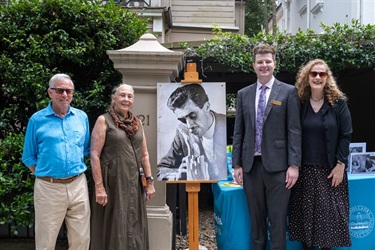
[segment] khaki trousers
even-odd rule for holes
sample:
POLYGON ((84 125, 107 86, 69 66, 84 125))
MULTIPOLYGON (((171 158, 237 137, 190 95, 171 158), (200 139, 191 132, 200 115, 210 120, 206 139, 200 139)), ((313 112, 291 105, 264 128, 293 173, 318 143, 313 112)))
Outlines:
POLYGON ((74 250, 84 250, 89 249, 90 239, 90 208, 87 181, 85 174, 81 174, 76 180, 68 184, 52 183, 36 178, 34 186, 35 227, 35 242, 37 250, 51 250, 55 249, 57 237, 64 220, 67 228, 67 234, 69 245, 69 249, 74 250))

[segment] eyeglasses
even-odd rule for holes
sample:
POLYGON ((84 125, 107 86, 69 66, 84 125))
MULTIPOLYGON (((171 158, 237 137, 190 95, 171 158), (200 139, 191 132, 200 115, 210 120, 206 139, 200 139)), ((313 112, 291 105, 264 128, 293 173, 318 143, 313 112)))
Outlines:
POLYGON ((74 93, 74 89, 70 89, 58 88, 49 88, 52 90, 56 92, 56 93, 61 95, 61 93, 62 95, 65 91, 67 95, 70 95, 74 93))
POLYGON ((327 76, 329 74, 326 72, 320 72, 312 71, 308 73, 310 74, 309 75, 312 77, 316 77, 318 74, 320 78, 323 78, 327 76))

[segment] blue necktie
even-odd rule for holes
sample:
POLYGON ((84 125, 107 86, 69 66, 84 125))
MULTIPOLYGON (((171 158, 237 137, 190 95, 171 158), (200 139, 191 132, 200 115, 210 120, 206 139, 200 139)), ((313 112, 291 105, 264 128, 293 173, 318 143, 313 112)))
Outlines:
POLYGON ((261 92, 260 92, 257 110, 256 128, 255 145, 255 152, 261 154, 261 146, 262 134, 263 122, 264 114, 266 106, 266 91, 267 87, 266 85, 262 85, 260 88, 261 92))

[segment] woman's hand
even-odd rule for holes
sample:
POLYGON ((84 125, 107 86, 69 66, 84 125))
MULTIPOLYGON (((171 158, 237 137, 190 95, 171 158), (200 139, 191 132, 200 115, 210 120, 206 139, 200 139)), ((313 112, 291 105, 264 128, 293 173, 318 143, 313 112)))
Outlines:
POLYGON ((332 187, 336 187, 340 184, 342 183, 345 169, 345 164, 341 163, 337 163, 335 167, 332 170, 330 174, 327 178, 332 178, 332 187))
POLYGON ((101 205, 104 206, 107 204, 108 200, 106 191, 103 185, 104 184, 98 184, 100 185, 95 185, 96 193, 96 202, 101 205))
POLYGON ((286 178, 285 183, 286 181, 286 187, 287 189, 291 189, 296 183, 299 177, 299 167, 294 165, 290 165, 287 170, 286 174, 286 178))
POLYGON ((146 191, 146 201, 147 201, 154 197, 155 193, 154 183, 153 181, 151 182, 147 182, 146 191))

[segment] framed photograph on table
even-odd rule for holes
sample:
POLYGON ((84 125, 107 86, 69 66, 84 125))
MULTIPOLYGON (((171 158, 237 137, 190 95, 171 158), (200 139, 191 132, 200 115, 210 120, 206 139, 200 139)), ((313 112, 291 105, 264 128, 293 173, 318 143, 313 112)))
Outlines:
POLYGON ((349 161, 350 167, 350 173, 353 174, 358 174, 375 173, 375 152, 367 152, 363 153, 352 153, 351 152, 349 161))
POLYGON ((348 166, 347 171, 351 173, 351 167, 350 169, 351 163, 351 154, 354 153, 365 153, 366 151, 366 143, 362 142, 358 143, 350 143, 349 147, 348 166))
POLYGON ((362 153, 366 152, 366 143, 360 142, 362 143, 350 143, 349 150, 350 153, 362 153))

